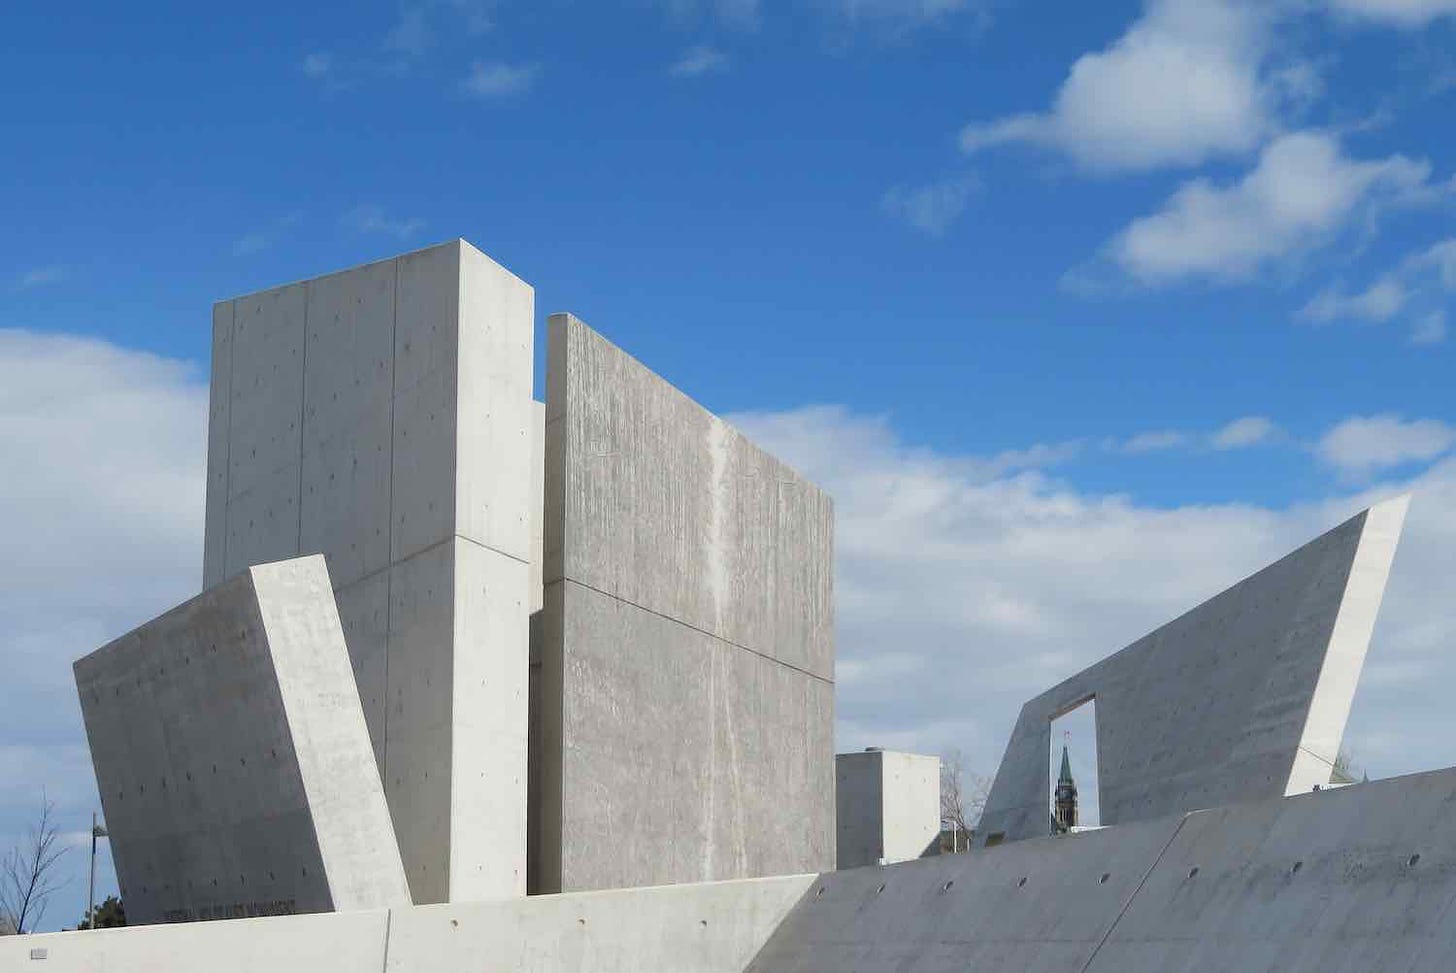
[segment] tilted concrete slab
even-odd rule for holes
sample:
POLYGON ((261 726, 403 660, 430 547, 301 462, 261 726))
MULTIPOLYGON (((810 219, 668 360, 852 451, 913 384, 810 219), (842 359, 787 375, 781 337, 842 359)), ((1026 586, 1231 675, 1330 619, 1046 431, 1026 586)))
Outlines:
POLYGON ((573 317, 558 314, 550 319, 545 482, 545 608, 536 626, 533 759, 534 888, 547 891, 634 886, 822 870, 833 861, 832 507, 826 495, 573 317))
POLYGON ((1373 969, 1431 973, 1450 969, 1456 950, 1456 817, 1456 769, 1247 804, 884 867, 825 874, 748 967, 751 973, 954 973, 967 970, 1079 973, 1226 973, 1364 973, 1373 969))
POLYGON ((533 595, 533 476, 541 407, 531 401, 534 291, 462 240, 418 252, 220 303, 214 309, 204 582, 210 585, 254 563, 320 551, 327 557, 364 711, 415 899, 424 902, 524 894, 528 614, 540 595, 533 595))
POLYGON ((79 661, 74 669, 122 896, 133 923, 374 908, 409 903, 408 888, 360 705, 324 559, 316 556, 252 567, 79 661))
POLYGON ((236 973, 424 973, 555 973, 740 973, 816 879, 812 874, 766 879, 401 908, 364 912, 128 928, 0 939, 0 968, 30 969, 32 949, 44 953, 46 973, 236 973))
POLYGON ((837 867, 843 869, 905 861, 939 853, 940 819, 940 760, 937 756, 876 749, 836 755, 837 867))
POLYGON ((979 829, 982 844, 1046 835, 1049 827, 1048 779, 1051 721, 1092 698, 1098 700, 1096 711, 1101 823, 1118 824, 1260 798, 1303 792, 1329 781, 1409 501, 1402 496, 1373 507, 1131 645, 1024 704, 993 785, 979 829))

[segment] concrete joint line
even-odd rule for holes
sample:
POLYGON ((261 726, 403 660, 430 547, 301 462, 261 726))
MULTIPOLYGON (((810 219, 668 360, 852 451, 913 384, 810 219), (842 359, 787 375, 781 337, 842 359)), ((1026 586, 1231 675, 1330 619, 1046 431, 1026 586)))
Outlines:
POLYGON ((834 681, 808 670, 776 658, 675 617, 652 609, 580 581, 563 577, 546 582, 544 586, 556 583, 569 583, 597 593, 618 602, 700 633, 721 643, 747 652, 765 660, 832 686, 834 681))
POLYGON ((1140 893, 1143 887, 1179 834, 1191 814, 1184 814, 1177 826, 1142 877, 1117 914, 1080 969, 1079 973, 1087 973, 1097 956, 1140 893))
POLYGON ((392 918, 394 909, 390 909, 386 911, 386 925, 385 929, 381 962, 381 973, 388 973, 390 962, 389 954, 392 928, 392 918))

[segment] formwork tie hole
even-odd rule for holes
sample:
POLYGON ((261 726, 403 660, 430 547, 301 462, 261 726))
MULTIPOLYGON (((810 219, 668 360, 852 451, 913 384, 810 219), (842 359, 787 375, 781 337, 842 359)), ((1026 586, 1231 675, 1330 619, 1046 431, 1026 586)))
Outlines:
POLYGON ((942 888, 943 892, 951 889, 954 884, 954 880, 946 881, 942 888))
POLYGON ((1017 886, 1019 888, 1024 888, 1028 881, 1027 877, 1024 876, 1019 879, 1017 886))
POLYGON ((876 894, 880 894, 884 892, 886 888, 886 884, 880 884, 876 890, 876 894))
POLYGON ((1292 866, 1290 872, 1291 875, 1296 874, 1302 869, 1303 865, 1302 859, 1301 861, 1296 861, 1292 866))
POLYGON ((1414 867, 1419 863, 1421 855, 1417 853, 1410 856, 1407 862, 1407 867, 1414 867))
POLYGON ((1106 884, 1110 878, 1110 873, 1103 873, 1099 879, 1099 884, 1106 884))
POLYGON ((1193 879, 1199 872, 1199 867, 1195 866, 1190 869, 1188 874, 1188 878, 1193 879))

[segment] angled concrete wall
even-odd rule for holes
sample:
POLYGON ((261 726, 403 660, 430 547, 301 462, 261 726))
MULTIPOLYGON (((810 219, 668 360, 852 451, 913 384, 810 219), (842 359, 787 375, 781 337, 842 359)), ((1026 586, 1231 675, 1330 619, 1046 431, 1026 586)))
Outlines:
POLYGON ((534 973, 740 973, 814 881, 813 875, 754 880, 403 908, 341 914, 284 917, 7 938, 0 940, 0 969, 33 969, 56 973, 255 973, 534 973), (47 965, 33 965, 32 950, 41 952, 47 965))
POLYGON ((423 902, 523 894, 525 877, 527 618, 531 605, 533 291, 462 240, 223 303, 215 306, 204 578, 209 585, 254 563, 320 551, 328 558, 359 691, 414 896, 423 902))
POLYGON ((1456 952, 1456 928, 1449 920, 1456 898, 1456 769, 1282 798, 884 867, 824 874, 749 966, 750 973, 957 973, 968 970, 1086 973, 1226 973, 1364 973, 1374 970, 1447 971, 1456 952))
POLYGON ((940 818, 940 758, 933 756, 875 749, 836 755, 836 801, 837 867, 841 869, 911 860, 939 852, 940 818))
POLYGON ((829 868, 833 860, 833 775, 832 508, 827 496, 573 317, 551 317, 546 425, 545 604, 535 634, 537 712, 533 714, 534 879, 538 891, 593 889, 791 873, 829 868))
POLYGON ((1306 791, 1329 780, 1409 501, 1404 497, 1376 505, 1179 618, 1025 704, 993 784, 978 832, 983 843, 1043 836, 1048 830, 1050 721, 1091 699, 1096 698, 1101 823, 1118 824, 1259 798, 1306 791))
POLYGON ((409 892, 358 698, 324 560, 317 556, 251 568, 77 662, 74 668, 122 896, 134 923, 372 908, 409 903, 409 892))

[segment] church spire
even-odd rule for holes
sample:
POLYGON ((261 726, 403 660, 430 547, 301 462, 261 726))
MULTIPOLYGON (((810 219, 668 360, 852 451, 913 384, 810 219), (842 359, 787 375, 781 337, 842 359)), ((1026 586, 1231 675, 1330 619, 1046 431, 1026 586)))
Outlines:
POLYGON ((1054 795, 1054 804, 1052 818, 1052 833, 1057 834, 1067 833, 1078 824, 1078 803, 1077 788, 1072 775, 1069 753, 1069 734, 1064 742, 1060 772, 1054 795))

